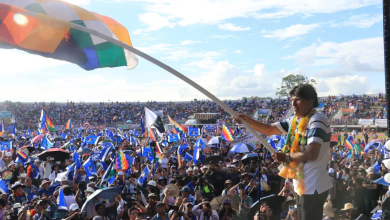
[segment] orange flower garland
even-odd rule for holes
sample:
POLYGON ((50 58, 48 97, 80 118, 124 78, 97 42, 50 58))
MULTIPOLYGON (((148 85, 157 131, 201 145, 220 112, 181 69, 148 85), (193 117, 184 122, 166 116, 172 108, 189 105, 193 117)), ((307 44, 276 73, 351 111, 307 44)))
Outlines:
MULTIPOLYGON (((286 143, 282 150, 285 153, 294 153, 301 152, 305 151, 305 146, 307 142, 306 131, 307 126, 309 121, 311 117, 316 112, 314 108, 310 113, 303 118, 301 120, 298 125, 296 116, 294 117, 289 129, 286 143)), ((297 188, 297 193, 301 196, 305 191, 303 179, 304 175, 303 168, 305 163, 300 164, 297 162, 291 161, 289 164, 285 163, 283 168, 280 172, 279 175, 284 178, 294 179, 298 181, 297 188)))

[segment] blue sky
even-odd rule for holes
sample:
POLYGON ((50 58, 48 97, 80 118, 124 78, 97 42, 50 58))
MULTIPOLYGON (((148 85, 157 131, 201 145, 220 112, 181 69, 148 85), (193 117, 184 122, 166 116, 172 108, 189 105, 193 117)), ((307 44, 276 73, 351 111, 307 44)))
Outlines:
MULTIPOLYGON (((302 74, 317 81, 317 91, 321 96, 345 94, 356 94, 384 92, 384 76, 382 14, 382 4, 380 0, 250 0, 67 0, 88 10, 114 18, 129 30, 134 47, 160 60, 189 77, 221 99, 236 99, 245 96, 275 96, 275 91, 280 85, 283 77, 292 74, 302 74)), ((43 58, 14 50, 0 50, 2 86, 3 94, 0 100, 25 101, 112 101, 179 101, 206 98, 202 94, 169 73, 140 58, 138 66, 131 71, 123 67, 85 71, 70 63, 43 58)))

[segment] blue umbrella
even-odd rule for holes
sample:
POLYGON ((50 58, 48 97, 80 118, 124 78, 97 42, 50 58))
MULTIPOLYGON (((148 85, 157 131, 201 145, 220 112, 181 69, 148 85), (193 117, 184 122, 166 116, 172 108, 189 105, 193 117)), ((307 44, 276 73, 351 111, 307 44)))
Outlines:
POLYGON ((371 142, 365 146, 364 151, 367 153, 369 150, 372 145, 374 148, 376 147, 374 146, 375 144, 379 145, 381 143, 377 141, 373 141, 371 142))
POLYGON ((390 185, 389 183, 385 181, 384 177, 382 177, 374 181, 373 182, 381 185, 388 186, 390 185))
POLYGON ((250 144, 244 143, 240 143, 236 145, 231 149, 231 152, 238 153, 245 153, 254 151, 256 149, 250 144))

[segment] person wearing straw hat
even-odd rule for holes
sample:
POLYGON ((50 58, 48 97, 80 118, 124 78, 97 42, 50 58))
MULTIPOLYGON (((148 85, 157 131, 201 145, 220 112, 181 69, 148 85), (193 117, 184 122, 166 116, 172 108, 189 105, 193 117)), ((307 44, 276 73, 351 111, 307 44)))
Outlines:
POLYGON ((340 210, 343 214, 343 218, 346 219, 356 219, 358 216, 357 209, 353 206, 354 205, 350 203, 346 203, 344 206, 344 208, 340 210))
POLYGON ((322 215, 323 205, 328 194, 328 190, 332 187, 332 183, 326 170, 330 145, 331 133, 330 124, 326 117, 315 110, 319 103, 317 93, 312 85, 308 84, 299 84, 292 89, 289 93, 294 114, 293 116, 281 122, 277 122, 271 125, 257 121, 248 116, 240 113, 235 119, 239 124, 243 120, 259 132, 266 135, 287 135, 287 140, 282 152, 273 153, 272 158, 277 162, 284 163, 284 167, 279 174, 286 179, 296 173, 293 183, 297 195, 298 209, 297 207, 298 215, 300 220, 318 220, 322 219, 322 215))
POLYGON ((282 220, 297 220, 298 218, 295 207, 294 206, 296 205, 296 201, 293 197, 289 196, 285 199, 287 200, 282 204, 282 208, 283 212, 281 213, 280 218, 282 220))
POLYGON ((222 192, 222 196, 229 195, 229 191, 232 187, 233 186, 233 182, 229 179, 227 180, 226 180, 224 185, 225 187, 225 188, 222 192))

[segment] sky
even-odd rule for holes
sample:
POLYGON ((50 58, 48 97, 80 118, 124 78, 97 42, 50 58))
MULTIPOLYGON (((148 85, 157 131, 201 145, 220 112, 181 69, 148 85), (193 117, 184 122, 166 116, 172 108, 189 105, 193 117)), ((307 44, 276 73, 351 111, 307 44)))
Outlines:
MULTIPOLYGON (((336 95, 371 94, 385 92, 384 73, 382 0, 199 0, 66 0, 88 10, 111 17, 126 27, 129 32, 134 47, 156 58, 190 78, 222 100, 254 96, 265 97, 275 97, 276 89, 281 86, 282 78, 290 74, 300 74, 317 81, 316 89, 320 96, 336 95)), ((204 95, 168 72, 139 57, 138 66, 132 70, 122 67, 86 71, 74 64, 33 55, 21 51, 0 49, 0 72, 2 93, 0 101, 6 100, 27 102, 42 101, 64 102, 68 100, 78 102, 123 101, 189 101, 195 99, 206 99, 204 95)))

